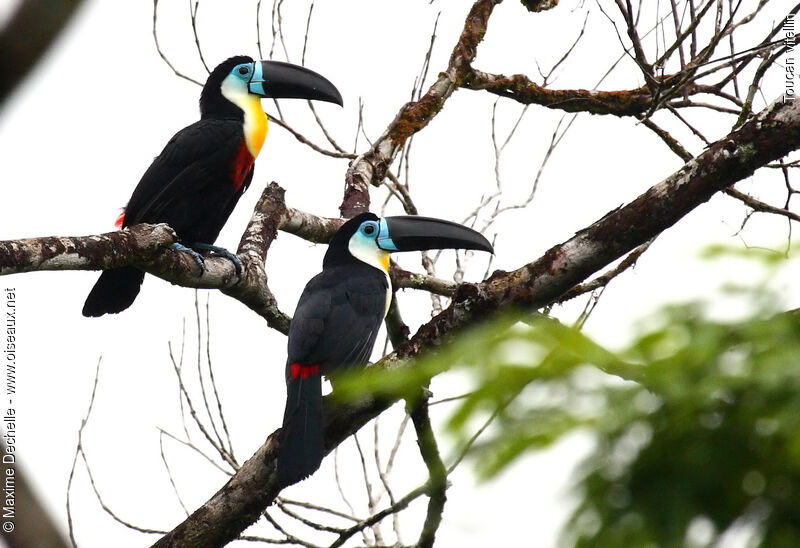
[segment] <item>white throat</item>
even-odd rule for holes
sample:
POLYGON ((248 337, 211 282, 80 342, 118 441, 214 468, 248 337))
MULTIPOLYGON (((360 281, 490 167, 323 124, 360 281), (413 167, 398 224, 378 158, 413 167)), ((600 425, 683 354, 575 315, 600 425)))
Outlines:
POLYGON ((352 237, 348 244, 348 249, 352 256, 365 263, 379 270, 384 274, 387 284, 386 308, 383 315, 387 313, 391 302, 392 292, 392 286, 390 277, 388 272, 390 257, 390 253, 377 247, 375 241, 356 237, 352 237))
POLYGON ((253 157, 257 157, 264 143, 268 129, 268 120, 261 104, 260 97, 249 93, 245 84, 234 76, 230 75, 223 80, 221 87, 221 94, 244 112, 244 133, 248 149, 253 157))

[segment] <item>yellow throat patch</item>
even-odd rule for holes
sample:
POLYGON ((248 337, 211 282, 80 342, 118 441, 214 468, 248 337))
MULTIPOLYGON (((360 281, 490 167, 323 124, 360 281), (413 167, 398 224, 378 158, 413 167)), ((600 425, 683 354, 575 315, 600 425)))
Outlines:
POLYGON ((253 158, 257 157, 265 141, 268 131, 268 118, 262 107, 260 98, 253 95, 248 95, 242 105, 244 113, 244 134, 247 147, 253 158))
POLYGON ((380 263, 383 268, 383 270, 387 273, 389 272, 390 262, 390 253, 385 251, 384 251, 380 257, 379 259, 380 263))

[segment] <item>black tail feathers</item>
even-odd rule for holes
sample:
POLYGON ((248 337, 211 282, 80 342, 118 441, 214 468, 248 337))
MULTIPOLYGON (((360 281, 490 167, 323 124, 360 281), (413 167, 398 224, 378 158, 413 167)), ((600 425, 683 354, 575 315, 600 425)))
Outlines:
POLYGON ((280 444, 277 462, 277 475, 279 484, 283 487, 293 484, 307 477, 319 468, 324 455, 321 383, 321 376, 318 372, 306 377, 299 375, 289 381, 287 388, 287 400, 282 429, 280 435, 280 444))
POLYGON ((139 292, 145 273, 135 267, 123 267, 104 271, 92 289, 85 302, 82 313, 86 317, 98 317, 108 313, 118 313, 126 309, 133 303, 139 292))

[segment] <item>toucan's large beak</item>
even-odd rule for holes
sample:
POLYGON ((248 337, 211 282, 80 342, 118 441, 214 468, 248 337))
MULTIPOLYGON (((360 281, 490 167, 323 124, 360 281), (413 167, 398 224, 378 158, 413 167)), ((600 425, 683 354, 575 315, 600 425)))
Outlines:
POLYGON ((480 250, 494 253, 493 247, 485 237, 476 231, 453 222, 433 218, 417 216, 400 216, 396 217, 385 217, 380 220, 380 227, 377 243, 380 248, 387 251, 414 251, 434 249, 467 249, 480 250))
POLYGON ((343 105, 342 97, 336 87, 328 80, 319 74, 304 67, 278 61, 262 60, 254 63, 253 75, 248 85, 248 89, 251 93, 270 98, 295 98, 325 101, 343 105))

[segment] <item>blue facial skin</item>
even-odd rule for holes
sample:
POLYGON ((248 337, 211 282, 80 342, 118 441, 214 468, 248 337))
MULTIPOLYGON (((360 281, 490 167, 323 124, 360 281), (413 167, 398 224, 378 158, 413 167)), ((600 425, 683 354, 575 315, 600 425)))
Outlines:
MULTIPOLYGON (((380 248, 387 251, 399 251, 389 234, 388 224, 385 219, 381 218, 379 222, 379 232, 377 238, 377 243, 380 248)), ((374 221, 367 221, 374 224, 374 221)))
MULTIPOLYGON (((255 62, 257 63, 250 63, 239 66, 245 66, 251 69, 248 79, 249 81, 248 87, 250 92, 262 96, 266 95, 263 85, 264 84, 263 80, 262 67, 261 63, 255 62)), ((239 67, 238 66, 234 69, 235 73, 239 67)))
POLYGON ((351 243, 356 245, 362 249, 367 249, 381 246, 377 242, 377 240, 379 229, 378 222, 374 221, 363 221, 356 232, 351 239, 351 243))

